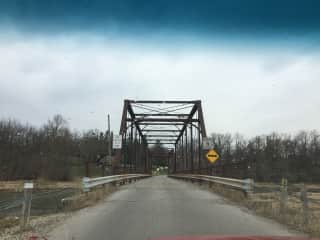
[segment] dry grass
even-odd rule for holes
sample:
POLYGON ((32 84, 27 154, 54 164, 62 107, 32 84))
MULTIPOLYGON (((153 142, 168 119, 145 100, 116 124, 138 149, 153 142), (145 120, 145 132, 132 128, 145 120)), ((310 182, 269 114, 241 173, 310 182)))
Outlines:
POLYGON ((52 214, 47 216, 43 216, 31 217, 29 225, 25 230, 26 231, 21 232, 19 224, 19 219, 15 218, 16 219, 5 218, 7 219, 1 219, 0 225, 3 223, 8 224, 0 230, 0 240, 24 239, 28 239, 32 236, 42 237, 46 236, 48 232, 49 232, 53 229, 64 220, 70 216, 64 213, 60 213, 58 214, 52 214))
POLYGON ((244 202, 246 199, 246 195, 242 192, 237 190, 231 189, 226 188, 219 184, 210 183, 212 184, 208 186, 210 190, 216 193, 218 193, 223 196, 235 202, 244 202))
POLYGON ((295 230, 302 231, 314 237, 320 237, 320 193, 308 193, 309 205, 309 209, 307 213, 303 212, 303 207, 297 193, 289 197, 284 212, 280 213, 280 196, 279 192, 251 194, 248 197, 240 191, 226 188, 218 184, 212 184, 210 185, 202 185, 212 191, 221 195, 235 203, 246 207, 254 211, 258 215, 271 218, 281 223, 286 225, 295 230))
POLYGON ((55 189, 72 188, 82 188, 82 183, 80 180, 70 181, 64 181, 66 182, 60 181, 51 181, 39 179, 35 181, 35 187, 39 189, 55 189))
POLYGON ((89 192, 83 193, 80 194, 69 198, 64 199, 64 210, 68 211, 72 211, 80 209, 86 207, 91 206, 95 204, 106 197, 108 195, 115 191, 116 191, 116 187, 112 185, 107 185, 104 187, 96 188, 96 189, 89 192))
MULTIPOLYGON (((38 189, 50 189, 77 188, 81 188, 81 184, 82 184, 80 180, 64 182, 58 181, 50 181, 39 179, 35 181, 34 182, 34 187, 38 189)), ((24 181, 0 181, 0 191, 22 191, 23 187, 24 181)))
POLYGON ((0 218, 0 239, 19 239, 21 234, 27 239, 26 236, 30 236, 34 234, 38 236, 43 236, 51 230, 58 224, 66 218, 68 217, 70 212, 93 205, 106 197, 108 195, 117 190, 117 187, 112 185, 106 185, 105 187, 101 187, 86 193, 82 193, 69 198, 66 198, 64 202, 64 212, 57 214, 52 214, 44 216, 31 217, 30 225, 23 233, 20 233, 19 222, 19 218, 15 217, 8 217, 0 218))
POLYGON ((0 232, 2 228, 3 229, 8 228, 18 225, 16 224, 19 224, 19 218, 15 217, 3 217, 5 218, 0 218, 0 232))
POLYGON ((307 212, 304 211, 300 199, 294 196, 289 196, 284 210, 281 213, 280 206, 280 198, 279 194, 275 193, 267 193, 263 194, 252 194, 245 203, 247 207, 253 210, 258 214, 267 217, 277 220, 279 222, 287 225, 295 230, 303 231, 313 236, 320 237, 320 211, 318 210, 320 206, 320 202, 317 204, 309 204, 309 208, 307 212))
POLYGON ((23 186, 23 181, 0 181, 0 190, 5 190, 3 191, 7 190, 14 191, 22 190, 23 186))

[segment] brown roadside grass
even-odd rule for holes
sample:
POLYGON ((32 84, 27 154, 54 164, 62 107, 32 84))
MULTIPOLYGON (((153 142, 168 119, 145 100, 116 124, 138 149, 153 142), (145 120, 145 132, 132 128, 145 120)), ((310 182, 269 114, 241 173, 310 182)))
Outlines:
MULTIPOLYGON (((41 189, 48 189, 77 188, 81 188, 82 184, 81 180, 69 181, 64 182, 62 181, 51 181, 40 179, 33 181, 34 185, 34 188, 41 189)), ((23 189, 24 181, 0 181, 0 191, 22 191, 23 189)))
POLYGON ((303 205, 300 199, 296 196, 288 196, 287 202, 285 208, 283 212, 281 212, 280 207, 280 198, 279 193, 266 193, 264 194, 252 194, 245 203, 249 208, 254 210, 257 214, 277 220, 279 222, 287 225, 295 230, 302 231, 316 237, 320 237, 320 201, 316 202, 310 201, 310 196, 308 196, 309 200, 309 205, 307 211, 303 210, 303 205))
POLYGON ((224 196, 225 198, 238 205, 244 206, 253 211, 258 215, 276 220, 278 222, 286 225, 294 230, 304 232, 313 237, 320 237, 320 193, 308 193, 309 205, 308 211, 306 213, 304 210, 298 193, 288 196, 287 203, 283 213, 280 212, 280 192, 258 193, 253 193, 247 196, 242 192, 237 190, 225 188, 218 184, 209 184, 202 185, 209 190, 224 196))
MULTIPOLYGON (((113 185, 107 185, 103 187, 98 187, 91 191, 86 193, 81 193, 68 198, 64 198, 64 206, 62 212, 58 213, 40 216, 31 216, 30 221, 30 225, 22 234, 25 236, 32 233, 38 233, 45 234, 51 230, 54 226, 69 217, 72 212, 86 207, 94 205, 106 197, 110 194, 117 190, 117 186, 113 185)), ((19 225, 20 223, 19 217, 8 216, 0 218, 0 239, 13 239, 13 237, 17 237, 21 234, 19 225)))
POLYGON ((3 229, 15 226, 19 224, 19 218, 10 216, 11 217, 8 217, 0 218, 0 232, 2 228, 3 229))
POLYGON ((95 204, 106 197, 108 195, 112 193, 117 190, 117 186, 113 185, 105 185, 107 186, 102 186, 93 190, 88 192, 84 192, 80 194, 64 199, 63 204, 65 212, 66 211, 72 211, 87 207, 95 204))

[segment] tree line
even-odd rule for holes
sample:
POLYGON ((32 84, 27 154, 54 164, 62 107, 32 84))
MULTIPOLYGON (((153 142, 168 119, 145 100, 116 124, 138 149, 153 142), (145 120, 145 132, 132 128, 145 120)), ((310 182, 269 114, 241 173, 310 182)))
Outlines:
POLYGON ((257 136, 249 139, 244 138, 242 135, 238 134, 233 135, 229 134, 220 134, 216 133, 212 134, 210 138, 215 148, 221 157, 213 166, 214 174, 227 177, 246 178, 252 178, 258 181, 279 182, 282 178, 286 178, 291 182, 320 182, 320 137, 319 132, 315 131, 301 131, 294 135, 273 133, 268 135, 257 136))
POLYGON ((37 128, 27 124, 23 124, 16 120, 8 119, 4 120, 0 120, 0 180, 34 179, 41 178, 55 180, 69 180, 75 176, 84 174, 86 164, 93 163, 98 160, 99 156, 105 154, 108 147, 108 141, 107 134, 96 130, 90 130, 80 133, 70 130, 67 121, 60 114, 56 115, 41 127, 37 128))
MULTIPOLYGON (((77 176, 87 175, 86 168, 90 164, 97 166, 100 158, 106 155, 108 147, 108 133, 97 130, 89 130, 81 133, 69 130, 68 123, 62 115, 56 115, 39 128, 27 124, 23 124, 16 120, 8 119, 0 120, 0 180, 34 179, 39 178, 58 180, 69 180, 77 176)), ((220 159, 212 165, 214 175, 239 178, 252 178, 258 181, 279 182, 282 178, 286 178, 291 182, 320 182, 320 137, 319 132, 315 131, 302 131, 294 135, 274 133, 250 138, 246 138, 239 134, 228 134, 212 133, 210 138, 215 149, 220 154, 220 159)), ((154 165, 166 165, 168 160, 168 151, 157 143, 150 151, 150 156, 154 165)))

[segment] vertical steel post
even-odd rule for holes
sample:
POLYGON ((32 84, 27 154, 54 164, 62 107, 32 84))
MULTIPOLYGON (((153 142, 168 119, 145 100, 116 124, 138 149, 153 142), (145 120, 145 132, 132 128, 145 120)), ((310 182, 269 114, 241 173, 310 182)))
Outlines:
POLYGON ((138 152, 137 156, 138 154, 137 161, 137 162, 139 166, 138 168, 140 172, 141 163, 140 165, 141 159, 141 155, 140 157, 141 149, 141 138, 139 133, 138 138, 138 152))
POLYGON ((147 169, 148 173, 151 173, 152 169, 152 167, 150 163, 149 150, 148 146, 147 148, 147 152, 146 150, 147 156, 147 169))
POLYGON ((174 160, 173 173, 176 173, 176 169, 177 155, 177 145, 176 142, 174 146, 175 148, 174 152, 175 150, 174 155, 174 160))
POLYGON ((191 123, 190 128, 190 138, 191 138, 190 140, 191 144, 190 148, 191 154, 191 173, 195 172, 194 171, 194 154, 193 150, 194 152, 193 145, 193 127, 191 123))
POLYGON ((135 133, 134 140, 134 172, 136 173, 137 158, 137 128, 135 128, 135 132, 134 135, 135 133))
POLYGON ((124 138, 125 139, 123 132, 121 135, 122 139, 121 154, 120 161, 120 165, 119 170, 121 171, 123 170, 123 166, 125 161, 124 160, 125 155, 124 153, 125 145, 124 140, 125 142, 124 138))
POLYGON ((133 124, 131 124, 131 128, 130 139, 130 152, 129 156, 130 166, 130 172, 132 172, 133 154, 133 124))
POLYGON ((188 170, 188 140, 187 133, 188 129, 186 126, 185 133, 185 140, 186 138, 185 145, 186 145, 185 148, 186 153, 185 156, 186 154, 185 161, 185 169, 188 170))
POLYGON ((181 167, 181 162, 182 164, 182 172, 184 169, 184 139, 183 141, 184 137, 182 135, 181 140, 181 159, 179 165, 180 169, 181 167))
POLYGON ((124 147, 124 156, 123 169, 123 173, 127 172, 126 171, 126 166, 128 162, 128 145, 127 141, 128 143, 127 138, 127 129, 126 127, 125 133, 124 140, 125 138, 124 147))
POLYGON ((143 146, 144 160, 144 173, 147 173, 147 144, 144 143, 143 146))
POLYGON ((200 134, 200 123, 198 123, 198 158, 199 156, 198 163, 198 173, 201 173, 201 159, 202 153, 201 149, 200 134))
POLYGON ((169 169, 170 159, 170 150, 167 155, 167 166, 169 169))

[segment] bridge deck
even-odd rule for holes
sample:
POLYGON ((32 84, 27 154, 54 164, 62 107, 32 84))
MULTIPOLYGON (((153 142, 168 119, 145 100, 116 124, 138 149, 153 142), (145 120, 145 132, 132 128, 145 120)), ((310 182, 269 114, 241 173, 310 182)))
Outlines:
POLYGON ((65 236, 74 237, 78 240, 91 240, 100 239, 117 240, 121 239, 140 240, 157 237, 183 235, 206 235, 210 234, 253 235, 294 235, 284 227, 269 220, 259 217, 253 215, 244 210, 225 202, 222 197, 201 189, 197 186, 189 183, 169 178, 165 176, 159 176, 141 180, 131 185, 126 185, 112 195, 96 206, 86 209, 80 211, 67 221, 66 225, 62 226, 54 231, 50 239, 65 239, 65 236))

